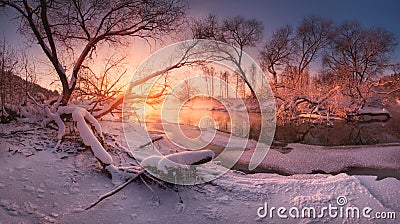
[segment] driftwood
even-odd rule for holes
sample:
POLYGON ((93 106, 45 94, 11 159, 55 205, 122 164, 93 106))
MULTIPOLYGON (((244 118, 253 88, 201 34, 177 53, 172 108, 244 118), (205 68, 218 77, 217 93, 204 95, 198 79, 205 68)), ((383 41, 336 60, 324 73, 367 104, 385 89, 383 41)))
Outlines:
MULTIPOLYGON (((283 109, 285 111, 289 110, 294 111, 299 105, 303 103, 307 103, 313 106, 313 108, 310 113, 314 113, 318 112, 319 108, 319 106, 331 97, 335 92, 339 90, 340 86, 336 86, 336 87, 332 89, 327 93, 323 96, 318 98, 319 99, 311 99, 305 96, 296 96, 290 101, 283 104, 281 109, 283 109)), ((279 98, 283 100, 282 96, 281 98, 280 96, 279 98)))
POLYGON ((383 109, 379 109, 373 108, 374 109, 370 109, 364 110, 366 109, 361 109, 356 112, 352 113, 348 113, 345 118, 340 117, 336 116, 331 116, 330 114, 324 115, 310 113, 306 113, 300 114, 292 118, 293 119, 291 120, 304 118, 309 119, 317 119, 326 120, 330 123, 330 120, 355 120, 356 117, 361 118, 365 116, 378 117, 383 115, 384 119, 370 119, 373 121, 385 121, 389 120, 392 116, 391 115, 387 110, 383 109))
POLYGON ((318 111, 318 109, 319 105, 326 101, 328 99, 338 90, 339 90, 339 86, 336 86, 336 87, 329 91, 328 93, 316 100, 309 99, 305 97, 296 97, 292 104, 291 108, 294 109, 300 104, 306 102, 314 106, 313 110, 312 108, 312 112, 314 112, 318 111))
POLYGON ((307 118, 312 119, 317 119, 334 120, 344 120, 346 119, 336 116, 323 115, 315 114, 306 113, 304 114, 300 114, 297 116, 291 119, 307 118))
POLYGON ((346 114, 348 115, 346 116, 351 119, 354 119, 355 117, 359 117, 361 118, 365 116, 376 117, 384 116, 384 119, 379 119, 373 118, 365 121, 387 121, 392 117, 388 110, 377 108, 368 108, 366 109, 361 109, 355 113, 346 114))
POLYGON ((24 133, 34 131, 36 131, 44 128, 40 127, 35 127, 37 128, 33 128, 22 130, 15 130, 8 133, 0 133, 0 137, 6 137, 4 138, 13 137, 13 135, 20 133, 24 133))
POLYGON ((138 173, 134 176, 133 176, 127 180, 127 181, 113 189, 113 190, 107 193, 100 196, 96 202, 92 203, 89 207, 85 208, 85 210, 88 210, 92 208, 105 199, 113 195, 118 192, 124 188, 130 183, 132 182, 143 173, 144 173, 144 170, 142 170, 142 171, 138 173))
POLYGON ((390 118, 391 118, 391 114, 388 111, 384 109, 380 110, 382 109, 377 109, 373 108, 375 109, 370 110, 372 109, 361 109, 358 113, 359 116, 363 116, 367 115, 372 116, 382 116, 382 115, 387 117, 390 118))
POLYGON ((377 92, 380 94, 385 94, 389 95, 395 92, 400 91, 400 87, 399 89, 395 89, 391 91, 387 92, 377 92))
POLYGON ((163 136, 159 135, 160 136, 153 136, 151 137, 151 141, 148 142, 144 144, 139 146, 139 148, 143 148, 159 140, 163 139, 163 136))

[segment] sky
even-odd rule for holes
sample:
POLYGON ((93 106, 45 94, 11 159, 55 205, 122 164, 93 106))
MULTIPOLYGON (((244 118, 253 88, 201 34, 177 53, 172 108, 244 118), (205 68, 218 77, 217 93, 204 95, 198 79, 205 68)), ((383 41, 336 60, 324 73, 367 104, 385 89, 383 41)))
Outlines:
MULTIPOLYGON (((337 24, 347 21, 358 20, 363 26, 368 27, 380 26, 385 28, 394 33, 398 42, 400 42, 400 1, 392 0, 337 0, 333 1, 323 0, 250 0, 188 0, 189 6, 188 17, 204 17, 211 13, 216 15, 221 18, 232 17, 239 15, 249 18, 254 18, 261 21, 264 27, 264 40, 270 38, 273 31, 286 24, 290 24, 295 27, 299 24, 304 17, 310 15, 319 15, 326 18, 331 18, 337 24)), ((0 13, 0 37, 3 38, 12 45, 18 47, 25 39, 17 31, 18 23, 9 20, 13 17, 13 13, 7 12, 0 13)), ((161 46, 148 48, 150 47, 143 41, 135 40, 129 50, 131 55, 131 64, 129 70, 133 71, 145 58, 161 46)), ((40 58, 44 61, 46 61, 37 45, 31 49, 34 57, 40 58)), ((249 49, 249 54, 254 57, 257 57, 257 49, 249 49)), ((400 60, 400 47, 398 45, 396 55, 400 60)), ((45 77, 40 80, 41 84, 48 82, 48 78, 45 77)))
MULTIPOLYGON (((190 8, 189 14, 198 17, 204 17, 211 13, 223 17, 230 17, 240 15, 249 18, 254 18, 262 22, 264 26, 264 38, 268 39, 276 29, 286 24, 291 24, 294 28, 300 23, 305 16, 314 15, 319 15, 323 17, 332 19, 336 24, 340 24, 345 21, 349 21, 358 20, 363 26, 368 27, 380 26, 384 27, 395 34, 397 41, 400 42, 400 1, 392 0, 298 0, 250 0, 246 1, 240 0, 189 0, 190 8)), ((398 46, 397 55, 400 51, 398 46)), ((250 55, 254 56, 254 53, 250 55)))
POLYGON ((224 17, 239 15, 250 18, 254 18, 263 22, 266 34, 269 35, 277 28, 285 24, 291 24, 295 26, 300 23, 303 17, 314 14, 333 19, 336 23, 340 23, 346 20, 359 20, 364 26, 383 26, 395 33, 399 39, 400 35, 400 2, 395 0, 354 0, 350 1, 346 0, 299 0, 295 1, 283 0, 248 0, 250 1, 236 0, 190 0, 189 3, 191 7, 190 12, 195 16, 204 16, 211 13, 224 17))

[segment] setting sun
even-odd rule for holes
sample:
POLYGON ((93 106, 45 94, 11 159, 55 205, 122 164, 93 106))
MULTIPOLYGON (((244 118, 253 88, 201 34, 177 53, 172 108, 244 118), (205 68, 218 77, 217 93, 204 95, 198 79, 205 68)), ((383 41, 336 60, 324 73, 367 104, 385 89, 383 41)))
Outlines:
POLYGON ((0 223, 219 223, 398 223, 400 178, 400 64, 399 37, 400 5, 398 1, 344 0, 331 1, 309 0, 288 1, 258 0, 249 1, 213 0, 68 0, 62 1, 0 0, 0 139, 0 223))

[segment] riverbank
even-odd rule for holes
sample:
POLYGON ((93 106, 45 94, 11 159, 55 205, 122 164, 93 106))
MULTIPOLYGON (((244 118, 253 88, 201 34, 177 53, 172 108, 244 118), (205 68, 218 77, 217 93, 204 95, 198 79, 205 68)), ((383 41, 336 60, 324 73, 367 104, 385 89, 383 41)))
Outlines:
MULTIPOLYGON (((375 176, 379 179, 387 177, 394 177, 400 180, 400 143, 392 143, 372 145, 336 146, 322 146, 308 145, 297 143, 274 143, 266 156, 258 167, 254 170, 249 171, 248 166, 251 157, 257 144, 255 140, 236 137, 230 138, 231 137, 228 133, 216 131, 214 140, 201 149, 209 149, 214 151, 217 156, 225 149, 225 157, 220 159, 229 160, 230 152, 232 152, 232 157, 237 156, 237 150, 243 148, 243 153, 238 161, 233 168, 248 173, 277 173, 283 175, 323 173, 332 174, 345 173, 363 175, 370 175, 375 176), (235 144, 229 145, 229 141, 235 141, 235 144)), ((179 127, 185 135, 193 139, 192 143, 192 147, 204 145, 205 141, 200 137, 201 131, 198 127, 181 125, 167 124, 171 128, 168 128, 169 136, 177 136, 173 132, 179 132, 179 127)), ((155 131, 159 135, 164 136, 157 143, 161 152, 165 154, 182 151, 182 149, 170 141, 159 123, 150 123, 147 128, 155 131)))
MULTIPOLYGON (((81 145, 73 135, 67 137, 61 145, 61 152, 51 153, 55 143, 57 132, 51 129, 43 129, 24 123, 13 123, 2 127, 0 138, 0 223, 189 223, 260 223, 264 222, 287 223, 334 222, 343 222, 346 218, 332 217, 293 219, 280 219, 275 213, 272 219, 268 217, 262 219, 258 217, 257 211, 265 202, 274 207, 337 206, 336 199, 340 196, 345 196, 348 202, 345 206, 357 206, 361 208, 368 206, 372 208, 371 218, 348 218, 345 222, 368 223, 396 223, 395 220, 380 220, 373 217, 378 212, 400 212, 398 193, 400 181, 390 177, 378 181, 372 176, 350 176, 344 173, 336 175, 322 174, 297 174, 290 176, 269 173, 245 174, 235 171, 230 171, 221 177, 209 183, 197 186, 179 187, 181 202, 177 193, 172 189, 163 189, 153 185, 152 187, 160 200, 158 201, 152 192, 142 183, 134 182, 115 195, 105 200, 90 210, 82 210, 101 195, 113 189, 111 181, 100 169, 90 150, 81 145)), ((125 144, 120 123, 104 121, 101 122, 107 135, 116 137, 115 141, 121 144, 125 144)), ((289 154, 297 151, 293 149, 289 154)))

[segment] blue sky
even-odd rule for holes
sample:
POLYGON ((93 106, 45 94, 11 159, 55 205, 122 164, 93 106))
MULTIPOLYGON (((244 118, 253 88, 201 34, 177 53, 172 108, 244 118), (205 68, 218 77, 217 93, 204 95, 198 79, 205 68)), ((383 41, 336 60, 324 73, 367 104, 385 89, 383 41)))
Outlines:
MULTIPOLYGON (((291 24, 294 28, 300 23, 305 16, 312 15, 319 15, 323 17, 332 19, 337 26, 345 21, 357 20, 365 27, 383 27, 395 34, 396 39, 399 43, 395 53, 395 61, 400 62, 400 1, 392 0, 337 0, 333 1, 323 0, 253 0, 246 1, 240 0, 189 0, 190 9, 189 15, 197 17, 204 17, 211 13, 217 15, 222 18, 240 15, 249 18, 254 18, 262 22, 264 26, 264 40, 270 38, 273 32, 278 28, 286 24, 291 24)), ((257 49, 251 49, 247 51, 252 57, 257 57, 257 49)), ((312 65, 317 71, 319 67, 318 62, 312 65)))
MULTIPOLYGON (((400 39, 400 1, 392 0, 337 0, 333 1, 323 0, 248 0, 188 0, 189 4, 189 16, 202 17, 207 16, 210 12, 223 18, 239 15, 250 18, 254 18, 263 22, 264 26, 265 36, 268 37, 277 28, 285 24, 291 24, 295 27, 306 15, 316 14, 324 17, 333 19, 336 23, 340 23, 346 20, 358 20, 365 26, 383 26, 395 34, 398 40, 400 39)), ((13 15, 9 12, 6 15, 0 12, 0 35, 4 35, 9 42, 16 43, 21 40, 16 32, 17 23, 8 21, 13 15)))
MULTIPOLYGON (((221 18, 231 17, 239 15, 249 18, 254 18, 263 22, 264 28, 264 39, 269 38, 274 30, 286 24, 290 24, 296 27, 306 15, 319 15, 326 18, 332 18, 336 25, 345 21, 358 20, 365 27, 379 26, 384 27, 395 34, 397 41, 400 42, 400 1, 392 0, 355 0, 351 1, 347 0, 337 0, 333 1, 323 0, 255 0, 188 0, 189 6, 188 17, 204 17, 211 13, 216 15, 221 18)), ((10 45, 20 45, 24 39, 17 31, 18 24, 14 21, 9 21, 13 16, 12 12, 0 12, 0 35, 1 41, 4 37, 10 45)), ((145 52, 141 51, 143 55, 136 55, 137 64, 150 54, 151 50, 145 52)), ((252 57, 257 57, 257 49, 252 49, 248 52, 252 57)), ((398 46, 396 53, 397 61, 400 61, 400 46, 398 46)), ((37 46, 33 48, 33 52, 41 52, 37 46)), ((136 43, 143 44, 143 42, 137 41, 136 43)))
POLYGON ((400 1, 392 0, 352 0, 337 0, 333 1, 323 0, 278 0, 251 0, 247 1, 231 0, 190 0, 189 4, 191 8, 189 13, 195 16, 204 16, 211 13, 224 17, 239 15, 257 19, 263 22, 266 36, 270 35, 276 28, 288 23, 296 26, 305 16, 315 14, 320 15, 324 17, 333 19, 336 23, 340 23, 346 20, 359 20, 365 26, 381 26, 385 27, 396 34, 398 40, 400 37, 400 1))

